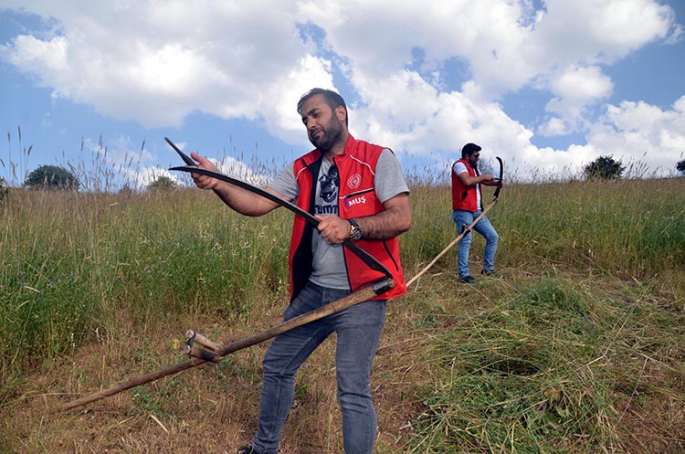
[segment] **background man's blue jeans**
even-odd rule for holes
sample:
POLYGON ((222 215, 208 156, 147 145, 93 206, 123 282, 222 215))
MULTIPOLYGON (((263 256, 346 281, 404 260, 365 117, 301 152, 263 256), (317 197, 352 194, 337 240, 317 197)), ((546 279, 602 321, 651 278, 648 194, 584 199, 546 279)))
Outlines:
MULTIPOLYGON (((486 239, 483 269, 490 271, 494 271, 494 262, 498 241, 498 235, 494 228, 486 216, 485 216, 472 228, 486 239)), ((472 232, 470 232, 460 240, 458 252, 458 265, 460 278, 470 275, 468 263, 470 250, 472 239, 472 232)), ((462 230, 462 225, 469 226, 481 213, 480 209, 477 213, 459 210, 453 210, 453 218, 457 228, 457 233, 460 234, 462 230)))
MULTIPOLYGON (((369 454, 373 452, 377 426, 377 420, 370 392, 370 374, 385 320, 386 302, 373 300, 356 305, 340 312, 277 336, 267 348, 263 362, 264 372, 260 408, 259 428, 252 445, 263 454, 274 454, 278 452, 282 430, 294 398, 295 373, 316 348, 334 331, 337 335, 336 358, 337 396, 342 409, 344 446, 346 454, 369 454)), ((349 291, 329 289, 318 286, 309 282, 284 313, 284 321, 349 295, 349 291)))

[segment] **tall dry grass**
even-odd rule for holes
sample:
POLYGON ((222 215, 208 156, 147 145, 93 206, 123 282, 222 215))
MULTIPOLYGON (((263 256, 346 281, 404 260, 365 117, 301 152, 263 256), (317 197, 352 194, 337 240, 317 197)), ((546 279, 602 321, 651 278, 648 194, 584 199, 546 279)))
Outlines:
MULTIPOLYGON (((509 277, 504 281, 485 279, 472 288, 456 283, 454 248, 406 296, 391 304, 374 377, 381 425, 377 452, 641 452, 640 444, 665 452, 680 452, 685 437, 683 371, 685 260, 685 179, 630 179, 604 182, 574 181, 508 185, 489 216, 501 236, 497 268, 509 277), (670 439, 656 420, 657 413, 669 417, 670 439), (644 438, 630 435, 645 430, 644 438)), ((76 452, 88 452, 69 415, 51 418, 49 428, 36 414, 41 408, 30 396, 46 395, 44 388, 71 393, 62 399, 93 391, 114 381, 159 368, 174 360, 175 339, 190 323, 225 342, 273 325, 287 301, 287 247, 292 214, 281 209, 260 219, 243 218, 226 209, 212 193, 191 189, 138 193, 130 191, 44 192, 13 188, 0 209, 0 330, 3 334, 0 403, 8 409, 0 427, 0 444, 19 452, 47 452, 58 443, 77 445, 76 452)), ((76 428, 92 427, 91 449, 119 449, 126 452, 228 452, 214 442, 182 443, 189 430, 175 420, 189 407, 227 425, 221 436, 224 443, 233 443, 254 429, 259 383, 260 346, 199 372, 200 381, 184 375, 116 397, 104 407, 115 415, 124 407, 131 419, 102 433, 96 429, 116 415, 81 419, 76 428), (146 440, 130 435, 131 430, 156 428, 149 414, 177 431, 146 440)), ((286 436, 285 452, 340 452, 339 422, 332 379, 333 347, 330 343, 302 370, 297 390, 297 406, 286 436)), ((455 237, 448 189, 439 182, 411 177, 414 226, 401 240, 406 275, 413 276, 455 237)), ((471 257, 474 268, 482 259, 482 240, 476 235, 471 257)), ((89 181, 113 181, 106 170, 89 181)), ((201 428, 210 423, 186 416, 201 428)))

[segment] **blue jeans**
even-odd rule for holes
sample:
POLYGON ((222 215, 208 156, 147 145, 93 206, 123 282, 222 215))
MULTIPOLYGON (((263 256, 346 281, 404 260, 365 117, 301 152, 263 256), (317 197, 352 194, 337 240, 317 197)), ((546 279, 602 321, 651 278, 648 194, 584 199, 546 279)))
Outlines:
MULTIPOLYGON (((344 450, 348 454, 371 454, 374 448, 377 425, 377 420, 370 392, 370 373, 385 321, 386 301, 375 300, 362 303, 277 336, 266 350, 263 362, 263 380, 258 431, 253 440, 254 447, 262 454, 274 454, 278 452, 283 427, 293 402, 296 371, 321 343, 333 333, 337 333, 336 360, 337 396, 342 410, 344 450)), ((309 282, 284 313, 284 321, 318 308, 326 304, 349 295, 349 291, 324 288, 309 282)))
MULTIPOLYGON (((484 256, 483 270, 494 271, 494 261, 499 238, 497 233, 492 225, 485 215, 474 227, 473 229, 484 237, 486 241, 484 256)), ((472 232, 470 232, 460 240, 458 252, 458 266, 460 278, 470 275, 468 263, 470 250, 472 239, 472 232)), ((458 210, 453 210, 453 219, 457 226, 457 233, 461 233, 463 225, 469 226, 481 213, 481 211, 473 212, 458 210)))

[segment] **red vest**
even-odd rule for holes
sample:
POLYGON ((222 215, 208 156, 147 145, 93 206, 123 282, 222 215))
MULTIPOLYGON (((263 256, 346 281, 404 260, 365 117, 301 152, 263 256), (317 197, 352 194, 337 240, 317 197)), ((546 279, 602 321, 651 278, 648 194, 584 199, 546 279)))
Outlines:
POLYGON ((452 192, 452 209, 472 212, 476 212, 482 209, 482 191, 481 194, 481 205, 479 208, 477 201, 477 188, 480 192, 480 185, 469 186, 465 186, 459 177, 454 173, 454 165, 458 162, 462 162, 465 166, 471 177, 475 177, 476 173, 467 160, 462 158, 454 163, 451 170, 452 192))
MULTIPOLYGON (((335 156, 334 161, 338 168, 340 179, 338 206, 338 215, 343 219, 357 218, 377 214, 385 209, 375 193, 374 183, 375 169, 383 147, 356 140, 350 135, 345 148, 344 154, 335 156)), ((289 253, 290 275, 290 295, 293 300, 307 282, 311 273, 312 247, 312 236, 314 227, 299 216, 295 216, 289 253)), ((385 240, 361 240, 356 243, 375 258, 389 270, 393 278, 396 287, 372 299, 388 299, 404 295, 407 290, 400 261, 399 241, 396 237, 385 240)), ((313 213, 317 179, 323 154, 316 149, 297 159, 294 164, 294 173, 299 186, 297 205, 304 210, 313 213)), ((352 292, 385 276, 381 273, 371 269, 353 253, 344 247, 344 258, 349 284, 352 292)))

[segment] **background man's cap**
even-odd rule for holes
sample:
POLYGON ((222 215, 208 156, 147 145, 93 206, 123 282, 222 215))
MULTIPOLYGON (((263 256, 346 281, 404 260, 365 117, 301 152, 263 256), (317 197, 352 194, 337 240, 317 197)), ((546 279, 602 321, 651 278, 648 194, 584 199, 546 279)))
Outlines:
POLYGON ((482 149, 479 145, 472 143, 468 143, 463 146, 462 151, 462 155, 471 154, 482 149))

